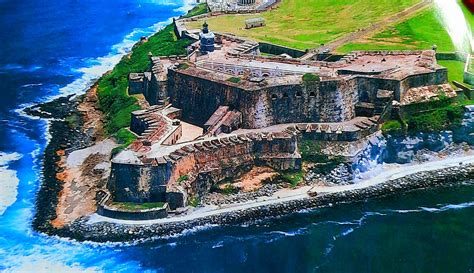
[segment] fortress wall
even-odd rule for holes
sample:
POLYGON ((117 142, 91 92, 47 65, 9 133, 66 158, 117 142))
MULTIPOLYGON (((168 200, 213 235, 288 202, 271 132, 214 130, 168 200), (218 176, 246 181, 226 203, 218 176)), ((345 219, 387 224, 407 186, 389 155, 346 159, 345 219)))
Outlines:
POLYGON ((232 179, 249 171, 253 166, 262 165, 267 165, 279 170, 296 170, 301 168, 301 159, 297 149, 298 138, 316 141, 326 147, 321 151, 330 155, 334 149, 344 149, 343 155, 349 158, 355 155, 360 151, 359 146, 366 142, 366 138, 378 130, 376 125, 354 132, 338 132, 334 130, 330 132, 323 131, 317 132, 316 128, 308 129, 308 125, 301 124, 300 136, 290 133, 272 133, 271 135, 251 134, 227 137, 191 144, 172 153, 164 158, 153 160, 154 164, 144 165, 112 163, 112 173, 108 184, 108 188, 115 201, 132 202, 168 201, 172 210, 185 205, 189 197, 201 196, 208 192, 212 186, 226 179, 232 179), (187 176, 189 180, 179 181, 181 176, 187 176))
POLYGON ((273 44, 265 42, 259 42, 259 47, 260 51, 266 53, 274 55, 280 55, 285 53, 289 55, 294 58, 298 58, 303 56, 307 52, 300 50, 296 49, 278 45, 273 44))
POLYGON ((328 132, 319 132, 313 127, 311 131, 302 131, 301 135, 304 139, 317 141, 324 142, 333 142, 337 145, 342 142, 350 142, 357 141, 366 137, 378 131, 378 125, 375 124, 370 127, 366 129, 362 130, 354 131, 348 131, 338 132, 334 131, 328 132))
POLYGON ((234 107, 243 114, 243 128, 262 128, 277 124, 304 122, 337 122, 352 119, 355 114, 354 108, 359 99, 357 88, 357 82, 353 80, 342 80, 324 81, 301 85, 297 84, 263 87, 257 90, 245 90, 225 82, 216 82, 188 75, 170 69, 168 78, 169 92, 173 105, 183 110, 183 119, 198 124, 204 124, 219 106, 224 105, 234 107))
POLYGON ((166 203, 163 208, 157 208, 135 211, 130 211, 107 206, 103 204, 99 204, 96 212, 100 215, 107 217, 126 220, 147 220, 165 218, 168 216, 168 212, 169 208, 166 203))
POLYGON ((443 84, 448 82, 448 76, 446 68, 441 68, 432 73, 430 73, 415 75, 410 76, 401 81, 400 98, 402 98, 405 91, 411 88, 433 85, 438 85, 443 84))
POLYGON ((394 99, 400 101, 403 97, 405 91, 411 88, 432 85, 437 85, 447 83, 447 69, 442 68, 430 73, 428 73, 409 76, 402 80, 383 79, 363 77, 357 77, 357 87, 360 91, 359 96, 360 101, 365 102, 375 102, 378 89, 394 91, 394 99))
POLYGON ((123 202, 161 202, 165 200, 166 185, 171 175, 171 166, 167 163, 154 166, 150 165, 126 164, 116 163, 112 162, 112 169, 108 184, 108 189, 114 198, 114 201, 123 202))
POLYGON ((150 105, 156 105, 160 104, 161 106, 165 102, 168 95, 167 92, 167 81, 162 81, 158 80, 152 73, 151 79, 150 81, 146 80, 145 79, 146 84, 146 88, 144 88, 144 90, 143 94, 150 105))
MULTIPOLYGON (((242 104, 248 102, 250 92, 246 92, 242 89, 224 84, 219 84, 208 80, 187 75, 171 69, 168 69, 168 92, 173 106, 183 109, 182 115, 182 119, 198 125, 203 125, 219 106, 224 105, 232 106, 238 109, 245 108, 242 104)), ((221 79, 224 81, 227 79, 221 79)))
POLYGON ((387 90, 394 91, 394 96, 396 100, 400 100, 400 81, 396 80, 381 79, 375 78, 357 77, 357 87, 359 91, 359 100, 362 102, 375 102, 378 90, 387 90))
POLYGON ((146 130, 150 127, 144 119, 137 116, 136 113, 132 112, 131 115, 131 117, 130 130, 135 133, 135 134, 140 135, 146 130))
POLYGON ((162 145, 173 145, 177 143, 178 141, 182 136, 182 125, 180 124, 179 126, 174 129, 174 130, 167 138, 163 140, 162 145))
MULTIPOLYGON (((290 123, 313 122, 338 122, 348 120, 353 118, 355 114, 355 105, 358 101, 356 81, 351 80, 347 81, 343 80, 334 80, 303 84, 269 87, 263 90, 258 100, 259 104, 255 104, 253 116, 255 120, 262 119, 258 117, 264 115, 269 116, 266 126, 277 124, 290 123)), ((266 127, 258 124, 257 128, 266 127)))
POLYGON ((173 153, 166 159, 159 159, 148 165, 112 163, 112 170, 108 185, 109 190, 115 201, 124 202, 133 202, 168 201, 172 209, 185 205, 188 196, 201 196, 209 191, 213 185, 223 180, 235 178, 247 172, 255 165, 266 164, 280 170, 295 169, 301 169, 301 164, 297 150, 297 137, 293 135, 280 133, 271 137, 264 137, 257 135, 226 138, 220 141, 216 140, 208 141, 189 146, 195 147, 191 150, 183 148, 173 153), (187 176, 189 180, 179 181, 181 176, 187 176))

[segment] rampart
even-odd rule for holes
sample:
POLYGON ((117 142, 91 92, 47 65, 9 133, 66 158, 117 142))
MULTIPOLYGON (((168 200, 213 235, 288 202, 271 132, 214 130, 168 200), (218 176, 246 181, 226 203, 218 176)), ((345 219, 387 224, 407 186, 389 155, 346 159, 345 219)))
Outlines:
POLYGON ((304 83, 300 80, 298 84, 276 85, 277 86, 255 84, 248 88, 225 80, 219 81, 211 80, 203 76, 202 72, 193 74, 190 68, 186 70, 169 69, 168 90, 173 105, 183 109, 183 118, 197 124, 203 125, 216 109, 221 105, 228 105, 237 109, 243 114, 243 128, 262 128, 276 124, 306 122, 338 122, 353 119, 355 112, 355 105, 358 101, 357 90, 357 81, 351 80, 332 80, 304 83))
POLYGON ((110 193, 114 196, 114 201, 140 202, 168 202, 172 209, 186 205, 187 196, 199 196, 209 191, 211 186, 225 179, 234 177, 247 171, 254 165, 265 164, 279 170, 297 169, 301 167, 300 157, 297 151, 297 138, 295 134, 283 133, 257 134, 249 134, 211 139, 177 147, 167 154, 163 154, 157 157, 151 153, 145 157, 123 163, 123 158, 127 157, 127 151, 123 152, 120 156, 112 161, 112 174, 108 185, 110 193), (188 177, 184 182, 183 177, 188 177))

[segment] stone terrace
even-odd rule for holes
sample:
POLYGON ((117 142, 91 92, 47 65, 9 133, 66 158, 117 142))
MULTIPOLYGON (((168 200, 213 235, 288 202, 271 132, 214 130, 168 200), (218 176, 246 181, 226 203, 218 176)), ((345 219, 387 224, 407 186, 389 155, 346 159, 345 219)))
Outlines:
POLYGON ((369 118, 363 117, 358 117, 350 121, 338 123, 312 123, 282 124, 256 130, 254 129, 241 129, 227 135, 221 135, 200 140, 168 146, 161 145, 159 139, 146 149, 134 150, 133 151, 127 150, 122 152, 113 159, 113 162, 124 164, 132 164, 148 162, 155 160, 158 162, 168 161, 172 162, 182 154, 182 150, 197 149, 202 147, 211 148, 217 148, 230 142, 243 141, 258 136, 268 138, 276 137, 282 135, 290 135, 302 133, 312 135, 312 139, 322 140, 343 141, 355 141, 371 134, 378 130, 378 117, 369 118))

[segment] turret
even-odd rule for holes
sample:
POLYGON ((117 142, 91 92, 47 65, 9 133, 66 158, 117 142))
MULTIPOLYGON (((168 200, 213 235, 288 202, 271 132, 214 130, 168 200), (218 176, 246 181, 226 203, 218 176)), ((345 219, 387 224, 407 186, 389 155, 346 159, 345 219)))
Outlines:
POLYGON ((213 32, 209 30, 207 22, 204 22, 202 30, 200 34, 200 49, 201 53, 213 52, 214 50, 215 36, 213 32))

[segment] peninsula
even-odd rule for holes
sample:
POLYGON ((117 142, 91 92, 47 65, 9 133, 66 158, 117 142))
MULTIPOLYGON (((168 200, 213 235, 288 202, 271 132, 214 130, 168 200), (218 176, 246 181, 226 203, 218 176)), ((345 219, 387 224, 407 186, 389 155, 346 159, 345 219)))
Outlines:
POLYGON ((458 52, 440 52, 436 45, 414 49, 355 50, 343 53, 337 52, 342 47, 354 46, 360 39, 431 8, 432 1, 416 1, 392 13, 384 14, 381 21, 338 37, 329 37, 331 42, 304 50, 266 41, 259 33, 272 26, 271 12, 278 12, 284 2, 252 0, 221 0, 199 5, 151 37, 143 37, 112 71, 106 74, 83 96, 59 99, 54 102, 27 109, 30 114, 56 119, 52 123, 52 140, 45 153, 44 182, 38 196, 35 228, 46 233, 93 241, 123 241, 175 234, 202 225, 242 223, 318 207, 329 206, 434 186, 451 185, 474 178, 474 159, 469 146, 474 143, 470 118, 473 113, 471 59, 470 54, 458 52), (214 23, 236 15, 246 19, 238 27, 237 33, 213 31, 214 23), (464 79, 451 79, 453 70, 442 65, 445 61, 461 63, 464 79), (423 140, 402 147, 409 150, 401 152, 401 145, 415 138, 423 140), (444 159, 447 152, 458 154, 457 158, 444 159), (450 141, 439 141, 448 134, 450 141))

